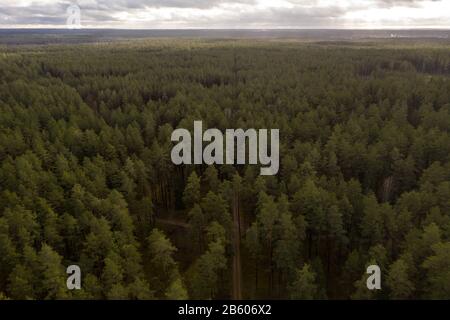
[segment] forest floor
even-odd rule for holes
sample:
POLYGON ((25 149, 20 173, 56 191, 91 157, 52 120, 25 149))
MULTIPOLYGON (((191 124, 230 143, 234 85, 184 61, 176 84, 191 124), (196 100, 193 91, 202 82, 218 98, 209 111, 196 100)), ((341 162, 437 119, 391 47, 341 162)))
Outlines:
POLYGON ((166 219, 156 218, 155 220, 158 224, 165 225, 173 226, 182 228, 189 229, 191 226, 186 222, 180 219, 181 220, 171 219, 166 219))

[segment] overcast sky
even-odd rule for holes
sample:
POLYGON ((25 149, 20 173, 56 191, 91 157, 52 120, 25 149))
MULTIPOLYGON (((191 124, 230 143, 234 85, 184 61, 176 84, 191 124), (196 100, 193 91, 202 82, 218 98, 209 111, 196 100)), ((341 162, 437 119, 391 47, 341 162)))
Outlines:
POLYGON ((67 8, 72 4, 79 5, 81 12, 81 26, 87 28, 142 28, 146 29, 167 28, 256 28, 261 29, 276 28, 450 28, 450 0, 146 0, 80 0, 76 1, 64 0, 42 0, 38 1, 22 0, 0 0, 0 28, 23 27, 51 27, 64 28, 68 17, 67 8))

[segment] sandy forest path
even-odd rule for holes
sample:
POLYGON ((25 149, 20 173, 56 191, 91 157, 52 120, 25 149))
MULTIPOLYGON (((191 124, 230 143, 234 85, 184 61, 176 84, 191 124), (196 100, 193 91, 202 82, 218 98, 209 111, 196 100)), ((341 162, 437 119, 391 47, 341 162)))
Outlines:
POLYGON ((232 271, 233 275, 233 285, 232 300, 242 300, 242 292, 241 287, 242 283, 241 266, 240 240, 241 239, 240 230, 240 221, 239 206, 238 195, 235 195, 234 199, 233 208, 233 246, 234 250, 233 263, 233 267, 232 271))
POLYGON ((171 219, 167 219, 155 218, 155 221, 158 223, 165 225, 173 226, 182 228, 189 229, 191 226, 187 223, 181 220, 171 219))

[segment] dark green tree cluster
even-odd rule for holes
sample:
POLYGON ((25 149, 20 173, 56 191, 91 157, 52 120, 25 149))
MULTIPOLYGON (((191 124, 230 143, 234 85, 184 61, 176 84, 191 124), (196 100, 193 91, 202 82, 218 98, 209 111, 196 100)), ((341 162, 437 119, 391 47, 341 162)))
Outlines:
POLYGON ((335 299, 450 299, 450 52, 448 46, 412 48, 405 46, 395 48, 373 43, 346 44, 304 44, 292 42, 236 41, 145 40, 133 42, 90 45, 66 45, 7 48, 0 50, 0 298, 23 299, 200 299, 229 298, 232 291, 235 256, 240 255, 244 298, 335 299), (194 120, 201 120, 206 128, 280 128, 281 169, 277 176, 261 177, 257 166, 174 166, 170 160, 171 134, 174 128, 192 129, 194 120), (382 290, 374 292, 365 288, 367 265, 378 264, 382 271, 382 290), (77 263, 82 269, 82 290, 69 291, 66 287, 66 266, 77 263))

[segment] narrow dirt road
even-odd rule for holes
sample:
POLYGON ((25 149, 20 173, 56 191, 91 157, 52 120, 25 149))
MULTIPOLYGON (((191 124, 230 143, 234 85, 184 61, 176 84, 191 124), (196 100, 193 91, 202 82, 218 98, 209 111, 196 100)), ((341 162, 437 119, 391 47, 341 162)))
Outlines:
POLYGON ((235 195, 234 199, 233 208, 233 245, 234 249, 233 264, 233 285, 232 300, 242 300, 242 294, 241 287, 242 283, 241 270, 241 265, 240 242, 240 223, 239 206, 238 195, 235 195))
POLYGON ((163 219, 157 218, 154 220, 158 223, 165 225, 175 226, 178 227, 188 229, 191 227, 188 223, 185 222, 180 220, 170 219, 163 219))

